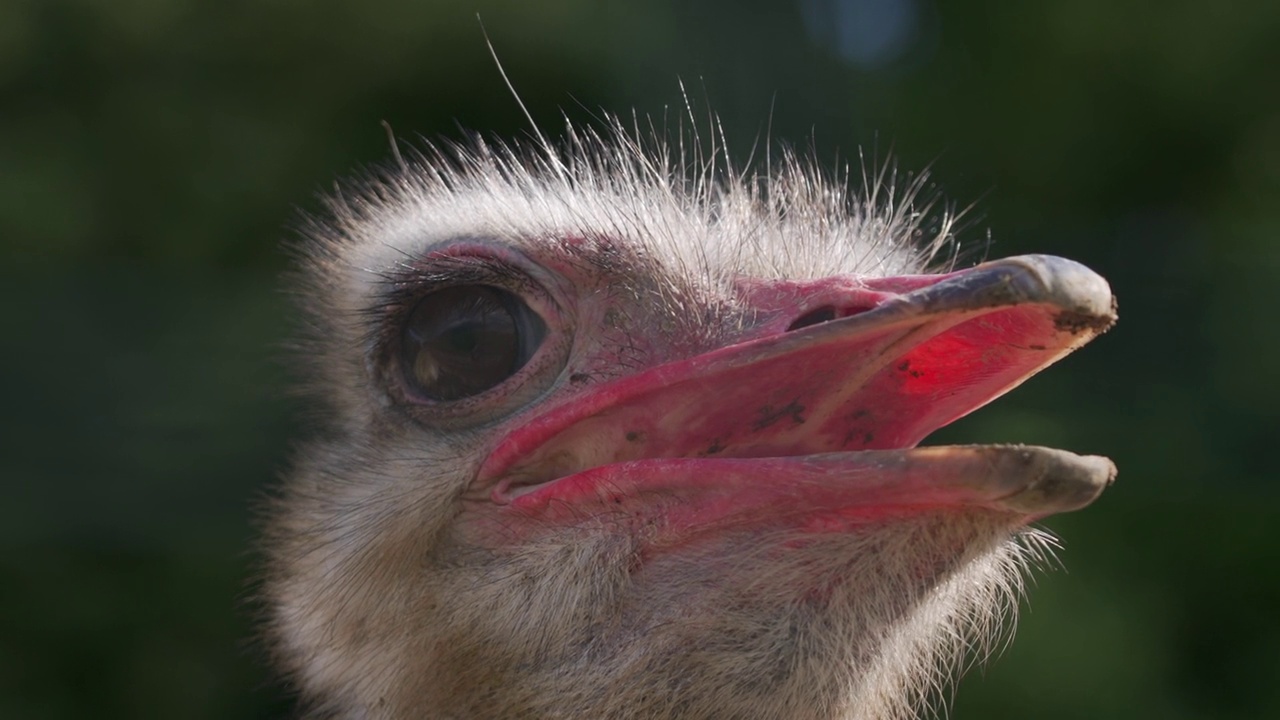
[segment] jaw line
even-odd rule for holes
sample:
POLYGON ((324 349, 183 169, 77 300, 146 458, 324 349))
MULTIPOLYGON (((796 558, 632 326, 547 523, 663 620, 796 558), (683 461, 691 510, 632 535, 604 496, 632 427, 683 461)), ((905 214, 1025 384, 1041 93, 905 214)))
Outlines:
POLYGON ((1087 505, 1115 476, 1110 461, 1041 448, 1000 446, 911 449, 931 431, 986 404, 1109 328, 1115 319, 1114 300, 1106 281, 1080 264, 1051 256, 1023 256, 992 262, 953 274, 885 280, 911 289, 904 293, 881 293, 882 301, 862 313, 789 332, 772 334, 652 368, 572 397, 506 435, 481 467, 473 486, 506 511, 560 522, 594 514, 592 507, 661 507, 670 526, 714 524, 729 518, 745 521, 768 509, 776 516, 908 507, 981 506, 1036 517, 1087 505), (1059 488, 1033 503, 1007 501, 1038 485, 1059 488))

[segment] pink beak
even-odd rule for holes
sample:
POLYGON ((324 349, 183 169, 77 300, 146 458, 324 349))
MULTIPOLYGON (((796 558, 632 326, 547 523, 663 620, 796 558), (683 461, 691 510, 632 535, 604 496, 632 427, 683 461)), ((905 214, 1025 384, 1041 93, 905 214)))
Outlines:
POLYGON ((637 514, 675 538, 728 526, 782 523, 792 527, 837 530, 888 512, 943 507, 979 507, 1011 512, 1029 519, 1086 506, 1111 482, 1116 472, 1109 460, 1044 448, 999 446, 912 448, 936 429, 988 403, 1109 328, 1115 322, 1115 302, 1106 280, 1076 262, 1049 256, 1023 256, 991 262, 950 274, 877 279, 833 278, 803 285, 758 282, 742 283, 743 297, 771 320, 754 327, 744 341, 697 356, 664 364, 594 389, 540 415, 506 436, 482 465, 477 481, 506 513, 544 521, 571 522, 604 510, 637 514))

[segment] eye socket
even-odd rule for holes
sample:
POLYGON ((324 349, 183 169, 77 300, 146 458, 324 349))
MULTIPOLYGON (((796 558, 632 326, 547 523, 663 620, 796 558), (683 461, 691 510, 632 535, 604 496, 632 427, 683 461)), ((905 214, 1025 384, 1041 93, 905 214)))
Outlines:
POLYGON ((434 292, 422 298, 413 309, 401 333, 400 360, 404 376, 418 396, 437 401, 454 401, 474 396, 497 386, 520 370, 539 348, 546 336, 546 324, 522 299, 505 290, 487 285, 461 285, 434 292))

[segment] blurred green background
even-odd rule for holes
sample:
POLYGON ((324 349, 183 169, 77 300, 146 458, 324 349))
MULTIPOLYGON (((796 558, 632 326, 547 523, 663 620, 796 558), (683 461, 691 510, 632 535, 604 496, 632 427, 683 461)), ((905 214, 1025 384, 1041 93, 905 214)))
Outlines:
POLYGON ((1280 493, 1273 468, 1280 390, 1280 2, 1057 0, 1040 3, 917 0, 416 2, 412 0, 5 0, 0 3, 0 300, 0 403, 0 718, 284 718, 291 707, 253 646, 246 580, 253 564, 252 505, 283 465, 300 425, 279 350, 291 331, 291 310, 279 288, 290 225, 336 177, 389 156, 383 119, 403 137, 459 138, 472 129, 506 138, 528 136, 528 126, 489 58, 477 13, 534 118, 552 132, 566 115, 587 124, 601 111, 681 114, 680 79, 697 103, 717 109, 739 158, 765 133, 829 159, 892 151, 904 169, 925 168, 958 205, 978 204, 960 241, 992 257, 1040 251, 1078 258, 1109 277, 1121 301, 1117 329, 999 403, 939 434, 939 441, 1027 441, 1113 456, 1121 479, 1094 508, 1047 523, 1065 539, 1064 569, 1039 575, 1012 649, 959 686, 954 718, 1280 718, 1280 493))

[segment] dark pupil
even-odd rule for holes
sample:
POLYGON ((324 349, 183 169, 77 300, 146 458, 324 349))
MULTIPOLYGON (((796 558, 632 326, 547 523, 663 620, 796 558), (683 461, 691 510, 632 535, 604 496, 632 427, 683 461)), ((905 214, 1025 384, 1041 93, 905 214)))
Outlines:
POLYGON ((405 327, 402 339, 402 360, 407 378, 421 395, 434 400, 455 400, 475 395, 496 386, 519 370, 538 347, 545 332, 545 324, 525 303, 509 292, 489 286, 471 285, 445 289, 426 296, 415 307, 405 327))

